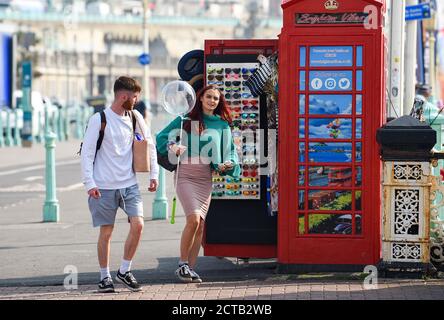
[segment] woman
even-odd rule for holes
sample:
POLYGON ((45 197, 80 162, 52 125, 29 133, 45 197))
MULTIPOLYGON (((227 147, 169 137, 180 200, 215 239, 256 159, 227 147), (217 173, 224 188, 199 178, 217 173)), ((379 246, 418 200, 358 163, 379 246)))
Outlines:
POLYGON ((205 220, 211 200, 212 186, 212 172, 216 171, 220 175, 229 175, 237 178, 241 172, 230 129, 231 119, 223 95, 215 86, 206 86, 198 92, 195 107, 187 116, 184 121, 183 145, 177 144, 175 138, 181 126, 181 117, 177 118, 158 134, 156 139, 158 152, 165 156, 171 151, 178 156, 183 154, 179 168, 177 187, 177 195, 186 214, 186 224, 182 233, 180 248, 180 256, 179 267, 175 273, 182 282, 203 282, 194 269, 201 245, 205 220))

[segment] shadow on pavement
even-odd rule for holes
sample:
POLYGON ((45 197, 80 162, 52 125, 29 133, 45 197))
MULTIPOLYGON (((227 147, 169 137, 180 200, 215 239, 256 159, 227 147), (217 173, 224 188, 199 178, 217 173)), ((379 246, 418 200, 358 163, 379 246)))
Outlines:
MULTIPOLYGON (((197 270, 201 276, 206 281, 213 282, 236 281, 255 280, 265 279, 275 274, 276 264, 274 260, 268 261, 252 261, 248 263, 241 262, 237 263, 236 259, 230 258, 199 257, 197 270)), ((167 257, 165 258, 158 258, 158 267, 154 269, 139 269, 131 270, 140 284, 162 284, 179 283, 174 273, 177 267, 177 258, 167 257)), ((55 275, 23 278, 0 279, 0 288, 5 287, 22 287, 63 286, 66 277, 72 278, 72 274, 67 273, 55 275)), ((78 273, 77 281, 78 285, 94 285, 98 283, 99 279, 99 272, 78 273)), ((114 277, 117 270, 111 270, 111 275, 114 277)))

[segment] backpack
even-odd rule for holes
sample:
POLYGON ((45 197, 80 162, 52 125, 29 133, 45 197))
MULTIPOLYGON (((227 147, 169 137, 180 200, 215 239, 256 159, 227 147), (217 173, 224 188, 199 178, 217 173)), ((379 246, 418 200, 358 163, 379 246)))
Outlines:
MULTIPOLYGON (((97 142, 96 147, 95 158, 97 155, 97 153, 100 148, 103 141, 106 124, 106 119, 105 112, 102 110, 100 113, 101 123, 101 127, 99 132, 99 136, 97 142)), ((136 124, 136 117, 131 111, 132 115, 133 132, 135 132, 136 124)), ((77 154, 80 155, 82 150, 83 142, 80 144, 80 148, 77 154)))

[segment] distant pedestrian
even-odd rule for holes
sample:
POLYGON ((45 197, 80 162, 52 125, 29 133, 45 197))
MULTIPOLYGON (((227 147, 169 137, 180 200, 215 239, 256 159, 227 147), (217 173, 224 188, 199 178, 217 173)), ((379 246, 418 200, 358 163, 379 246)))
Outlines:
POLYGON ((188 114, 184 123, 184 129, 187 134, 183 146, 177 144, 175 140, 171 140, 171 133, 181 129, 181 118, 179 117, 174 120, 156 136, 158 152, 164 156, 170 152, 177 155, 182 154, 188 149, 188 157, 182 160, 178 170, 177 194, 186 215, 186 223, 181 238, 179 267, 176 271, 176 275, 182 282, 202 282, 200 276, 194 270, 201 245, 204 227, 204 222, 210 205, 212 190, 212 172, 216 172, 220 175, 229 175, 237 178, 240 173, 239 163, 230 128, 231 119, 223 96, 216 86, 207 86, 198 92, 194 109, 188 114), (192 136, 197 137, 197 147, 194 148, 192 136))
POLYGON ((143 100, 138 100, 134 106, 134 110, 136 110, 141 114, 144 119, 146 119, 147 115, 147 110, 146 105, 143 100))
POLYGON ((133 116, 136 120, 136 134, 146 137, 150 147, 150 163, 151 167, 149 187, 150 192, 156 191, 158 183, 158 169, 156 152, 154 142, 141 114, 133 109, 142 88, 137 81, 128 77, 119 77, 114 84, 114 100, 111 107, 105 109, 104 114, 106 119, 103 139, 100 149, 96 150, 100 131, 103 125, 102 116, 98 113, 94 114, 89 121, 83 143, 81 155, 82 179, 89 195, 88 202, 94 227, 100 227, 97 252, 100 268, 100 275, 99 292, 114 292, 114 287, 109 268, 110 242, 115 222, 116 213, 119 207, 127 214, 130 225, 130 231, 125 244, 123 259, 115 279, 134 291, 140 291, 140 286, 131 272, 131 264, 139 243, 144 225, 142 200, 135 174, 132 167, 133 158, 132 147, 134 139, 133 116))

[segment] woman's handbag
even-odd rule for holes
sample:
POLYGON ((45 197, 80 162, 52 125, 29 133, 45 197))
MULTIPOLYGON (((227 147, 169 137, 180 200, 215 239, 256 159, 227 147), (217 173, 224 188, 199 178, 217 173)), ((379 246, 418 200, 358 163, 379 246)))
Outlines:
POLYGON ((174 164, 170 162, 168 154, 166 155, 164 155, 160 154, 158 150, 156 148, 157 154, 157 161, 160 166, 167 170, 171 172, 174 172, 177 168, 177 160, 175 164, 174 164))
POLYGON ((133 149, 133 168, 135 172, 150 172, 150 154, 149 145, 144 133, 136 117, 133 112, 133 126, 136 122, 138 124, 143 137, 142 140, 139 135, 134 132, 133 149))

